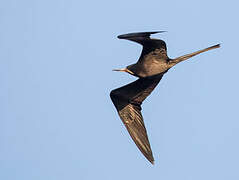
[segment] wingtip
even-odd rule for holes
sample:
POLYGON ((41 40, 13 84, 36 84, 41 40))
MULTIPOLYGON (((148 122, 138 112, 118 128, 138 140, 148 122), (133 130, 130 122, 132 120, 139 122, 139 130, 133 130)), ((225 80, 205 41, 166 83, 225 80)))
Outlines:
POLYGON ((146 154, 145 156, 149 162, 153 165, 155 165, 155 163, 153 155, 152 154, 147 156, 146 154))
POLYGON ((220 42, 219 44, 214 45, 213 47, 218 48, 222 47, 221 46, 220 42))
POLYGON ((217 44, 212 46, 206 49, 209 49, 207 50, 219 48, 221 47, 221 44, 217 44))
POLYGON ((124 39, 124 35, 118 35, 117 38, 120 39, 124 39))
POLYGON ((153 160, 149 162, 153 165, 155 165, 155 164, 154 160, 153 160))
POLYGON ((156 33, 162 33, 167 32, 169 31, 156 31, 156 33))
POLYGON ((152 34, 161 33, 168 32, 166 31, 152 31, 150 32, 139 32, 131 33, 123 34, 116 37, 119 39, 126 39, 134 37, 148 37, 152 34))

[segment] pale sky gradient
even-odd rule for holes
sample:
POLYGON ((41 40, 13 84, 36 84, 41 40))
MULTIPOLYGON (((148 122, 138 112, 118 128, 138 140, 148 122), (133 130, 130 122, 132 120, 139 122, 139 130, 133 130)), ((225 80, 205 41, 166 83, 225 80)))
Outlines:
POLYGON ((153 179, 162 180, 239 180, 239 174, 239 114, 239 77, 238 40, 239 28, 238 21, 239 13, 238 9, 239 5, 238 1, 224 1, 210 0, 191 1, 187 0, 175 1, 150 0, 146 1, 128 0, 115 1, 105 0, 98 1, 66 0, 1 0, 0 5, 0 180, 91 180, 95 179, 110 180, 134 179, 139 180, 153 179), (131 32, 165 30, 167 33, 152 36, 163 39, 167 44, 169 57, 175 57, 219 43, 223 46, 195 57, 172 68, 163 78, 159 85, 143 105, 143 113, 155 160, 154 167, 147 161, 134 144, 119 117, 109 97, 109 91, 133 81, 137 79, 125 73, 113 72, 113 68, 121 68, 136 62, 141 50, 140 46, 132 42, 117 39, 117 35, 131 32))

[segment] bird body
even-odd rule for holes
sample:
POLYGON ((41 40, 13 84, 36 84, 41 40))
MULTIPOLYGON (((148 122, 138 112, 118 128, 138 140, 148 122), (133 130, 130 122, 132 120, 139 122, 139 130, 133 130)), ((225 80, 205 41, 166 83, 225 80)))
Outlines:
POLYGON ((136 77, 146 77, 153 76, 157 74, 159 74, 168 70, 170 67, 168 63, 169 62, 169 58, 167 56, 165 49, 154 49, 156 50, 149 52, 151 53, 146 54, 142 57, 141 57, 137 63, 129 66, 127 66, 127 69, 134 73, 136 77))
POLYGON ((168 58, 167 53, 167 49, 166 44, 163 40, 157 39, 151 39, 150 36, 152 34, 164 32, 165 31, 157 31, 153 32, 144 32, 124 34, 117 37, 120 39, 125 39, 133 41, 138 43, 144 46, 139 59, 135 64, 130 65, 125 68, 121 69, 117 69, 114 71, 119 71, 126 72, 139 78, 139 79, 129 84, 111 91, 110 96, 113 103, 116 108, 119 115, 122 121, 126 127, 130 135, 139 149, 149 161, 153 164, 154 160, 143 119, 141 112, 141 103, 145 100, 158 84, 164 75, 170 68, 174 66, 178 63, 190 58, 203 52, 220 47, 220 44, 213 46, 197 51, 193 53, 187 54, 174 59, 168 58))

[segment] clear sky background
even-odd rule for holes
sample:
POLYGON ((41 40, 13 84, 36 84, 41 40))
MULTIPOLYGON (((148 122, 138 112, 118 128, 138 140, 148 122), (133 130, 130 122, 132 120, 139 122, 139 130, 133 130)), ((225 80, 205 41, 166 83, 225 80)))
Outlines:
POLYGON ((109 1, 55 0, 1 0, 0 5, 0 180, 67 180, 71 179, 88 180, 96 179, 109 180, 135 179, 186 180, 212 180, 239 179, 239 110, 238 106, 239 96, 239 75, 238 70, 239 62, 238 31, 239 5, 236 0, 232 1, 205 0, 195 1, 186 0, 176 1, 169 0, 165 1, 157 0, 140 1, 134 0, 109 1), (110 90, 124 85, 137 79, 129 74, 111 71, 115 68, 122 68, 137 61, 141 50, 140 45, 127 41, 117 39, 117 35, 131 32, 164 30, 168 33, 154 35, 153 37, 163 39, 167 44, 169 57, 174 58, 221 42, 221 48, 204 53, 174 67, 165 75, 159 85, 143 105, 143 113, 155 160, 154 167, 147 161, 134 144, 119 117, 109 97, 110 90))

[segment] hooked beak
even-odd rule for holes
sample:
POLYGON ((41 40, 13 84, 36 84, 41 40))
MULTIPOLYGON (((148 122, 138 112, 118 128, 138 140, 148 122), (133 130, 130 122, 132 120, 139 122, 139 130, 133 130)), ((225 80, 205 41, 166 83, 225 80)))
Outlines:
POLYGON ((113 69, 113 71, 127 72, 128 73, 134 75, 134 73, 126 68, 122 68, 124 69, 113 69))

